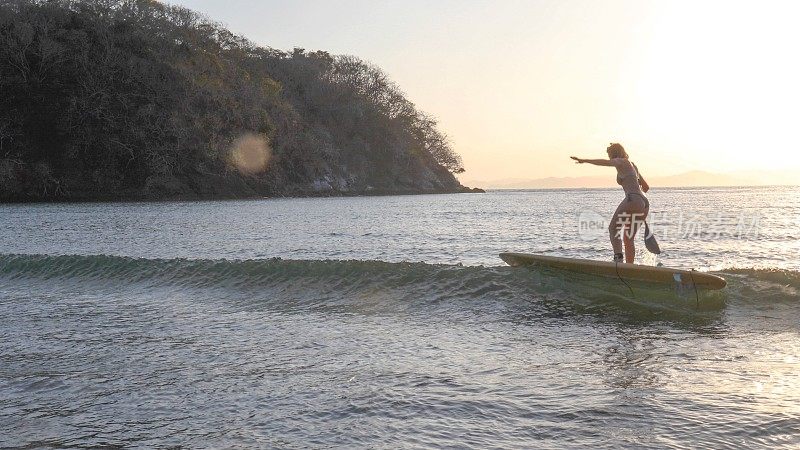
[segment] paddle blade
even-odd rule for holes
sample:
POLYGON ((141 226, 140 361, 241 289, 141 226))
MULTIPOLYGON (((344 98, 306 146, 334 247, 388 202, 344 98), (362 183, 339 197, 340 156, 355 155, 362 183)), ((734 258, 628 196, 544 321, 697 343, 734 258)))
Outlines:
POLYGON ((648 251, 656 255, 661 254, 661 250, 653 233, 649 230, 649 226, 645 221, 645 231, 644 235, 645 245, 648 251))

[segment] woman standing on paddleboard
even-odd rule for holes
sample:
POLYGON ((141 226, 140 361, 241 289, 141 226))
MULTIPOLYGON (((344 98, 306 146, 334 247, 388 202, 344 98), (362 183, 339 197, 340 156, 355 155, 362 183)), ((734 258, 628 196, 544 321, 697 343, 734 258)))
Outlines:
POLYGON ((621 185, 627 195, 616 209, 609 226, 609 231, 614 254, 614 262, 623 262, 623 240, 625 249, 624 258, 626 263, 633 263, 635 254, 634 238, 640 226, 646 218, 649 212, 649 202, 644 194, 649 190, 649 186, 640 174, 636 165, 629 161, 629 157, 622 145, 613 142, 607 149, 609 159, 583 159, 572 156, 571 158, 579 164, 587 163, 600 166, 614 166, 617 171, 617 183, 621 185))

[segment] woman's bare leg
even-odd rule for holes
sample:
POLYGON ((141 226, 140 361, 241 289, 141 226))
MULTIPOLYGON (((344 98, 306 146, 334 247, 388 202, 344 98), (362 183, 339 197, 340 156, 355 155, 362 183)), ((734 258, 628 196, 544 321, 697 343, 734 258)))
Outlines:
POLYGON ((635 258, 635 250, 634 239, 639 227, 647 217, 648 209, 643 200, 635 199, 629 202, 627 199, 622 201, 616 210, 609 225, 609 233, 614 253, 617 254, 623 253, 623 242, 624 244, 625 261, 628 263, 633 263, 635 258))
POLYGON ((635 258, 635 250, 634 239, 637 233, 647 216, 648 210, 645 208, 643 212, 632 213, 632 219, 628 224, 625 232, 623 238, 625 249, 625 259, 627 263, 633 263, 635 258))
POLYGON ((625 252, 625 263, 633 263, 635 258, 635 248, 634 239, 639 227, 640 221, 638 218, 635 220, 629 221, 623 234, 623 240, 625 252))
POLYGON ((626 221, 626 213, 624 209, 624 204, 620 204, 612 217, 608 229, 613 251, 615 255, 623 253, 623 237, 626 221))

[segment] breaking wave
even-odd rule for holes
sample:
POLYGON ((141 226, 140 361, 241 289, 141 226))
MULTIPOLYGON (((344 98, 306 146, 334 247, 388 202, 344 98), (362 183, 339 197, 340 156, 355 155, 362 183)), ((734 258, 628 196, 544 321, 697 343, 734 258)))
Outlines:
MULTIPOLYGON (((676 293, 668 288, 662 289, 634 285, 632 297, 627 287, 613 279, 601 279, 574 274, 550 272, 536 269, 432 264, 417 262, 392 263, 379 261, 344 260, 296 260, 274 259, 246 260, 147 259, 105 255, 0 255, 0 277, 8 282, 47 284, 51 286, 76 285, 84 289, 112 290, 146 288, 212 290, 217 294, 233 294, 243 297, 295 304, 370 304, 376 309, 456 301, 466 304, 493 301, 517 302, 570 301, 573 305, 595 308, 632 301, 635 305, 648 307, 664 302, 648 302, 651 298, 679 299, 678 304, 694 306, 695 292, 676 293)), ((727 269, 719 273, 729 280, 729 286, 718 294, 702 294, 704 304, 709 298, 718 306, 733 302, 800 302, 800 272, 760 269, 727 269)))

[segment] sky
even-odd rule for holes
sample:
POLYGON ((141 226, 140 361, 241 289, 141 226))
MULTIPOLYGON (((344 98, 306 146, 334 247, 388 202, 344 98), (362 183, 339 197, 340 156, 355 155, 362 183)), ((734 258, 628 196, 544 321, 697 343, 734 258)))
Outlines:
POLYGON ((607 144, 620 141, 643 172, 658 176, 697 170, 716 172, 782 169, 800 170, 800 64, 798 56, 800 2, 784 1, 513 0, 313 0, 291 1, 257 0, 179 0, 170 2, 201 12, 256 43, 287 51, 295 47, 354 55, 380 66, 421 110, 435 115, 467 168, 461 180, 592 176, 606 174, 609 168, 576 165, 567 157, 604 158, 607 144))

